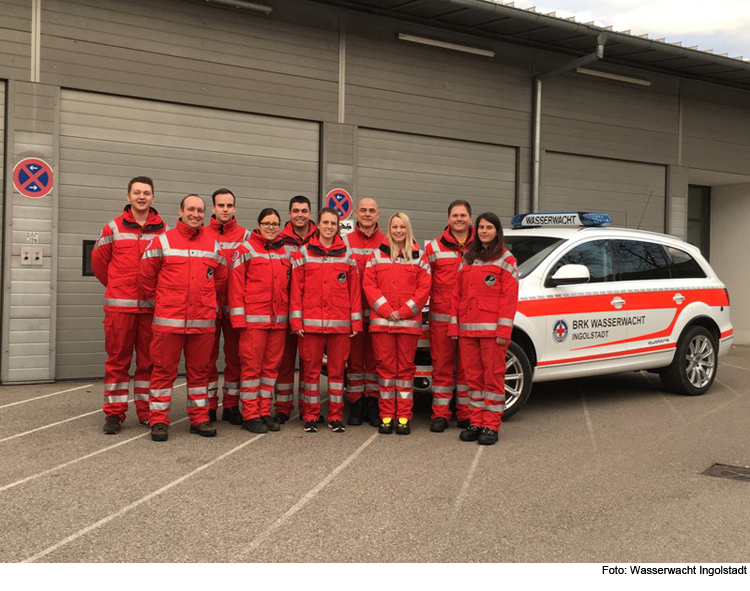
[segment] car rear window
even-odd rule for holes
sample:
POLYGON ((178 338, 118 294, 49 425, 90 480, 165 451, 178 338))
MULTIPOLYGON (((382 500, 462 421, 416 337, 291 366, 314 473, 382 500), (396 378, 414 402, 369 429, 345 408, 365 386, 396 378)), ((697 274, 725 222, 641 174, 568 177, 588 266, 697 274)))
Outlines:
POLYGON ((670 269, 672 278, 705 278, 706 274, 698 262, 689 254, 676 248, 670 247, 665 248, 671 260, 671 265, 670 269))

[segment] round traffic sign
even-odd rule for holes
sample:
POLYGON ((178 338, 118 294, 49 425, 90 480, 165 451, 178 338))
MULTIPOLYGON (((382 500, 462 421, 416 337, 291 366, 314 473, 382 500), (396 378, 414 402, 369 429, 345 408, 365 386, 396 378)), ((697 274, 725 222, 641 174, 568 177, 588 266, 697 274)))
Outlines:
POLYGON ((339 213, 341 220, 346 220, 351 214, 353 210, 353 201, 351 195, 344 188, 336 188, 329 191, 326 196, 326 205, 339 213))
POLYGON ((30 198, 40 198, 45 196, 53 189, 53 171, 51 166, 46 162, 37 158, 24 158, 17 163, 13 170, 13 183, 16 190, 23 195, 30 198))

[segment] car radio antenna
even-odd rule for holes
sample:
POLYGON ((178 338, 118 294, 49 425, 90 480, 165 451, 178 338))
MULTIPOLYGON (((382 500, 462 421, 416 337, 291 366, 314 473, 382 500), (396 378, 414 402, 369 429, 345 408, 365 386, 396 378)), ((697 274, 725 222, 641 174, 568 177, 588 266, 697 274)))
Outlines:
POLYGON ((648 199, 641 216, 637 229, 641 230, 641 225, 644 217, 653 195, 653 188, 650 192, 648 199))

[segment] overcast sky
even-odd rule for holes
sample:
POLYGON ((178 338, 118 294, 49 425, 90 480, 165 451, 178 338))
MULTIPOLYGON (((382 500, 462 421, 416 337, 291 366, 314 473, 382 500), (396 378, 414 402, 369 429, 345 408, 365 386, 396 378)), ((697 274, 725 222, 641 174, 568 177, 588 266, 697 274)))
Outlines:
POLYGON ((700 50, 713 49, 716 54, 728 52, 730 57, 741 56, 750 59, 750 0, 703 0, 699 2, 688 0, 539 0, 535 2, 527 0, 516 0, 515 6, 522 8, 536 6, 537 12, 547 13, 555 11, 558 17, 567 18, 573 16, 580 22, 594 21, 599 26, 612 26, 615 31, 631 30, 632 34, 639 35, 648 33, 650 38, 655 39, 664 37, 667 42, 682 42, 684 47, 697 45, 700 50))

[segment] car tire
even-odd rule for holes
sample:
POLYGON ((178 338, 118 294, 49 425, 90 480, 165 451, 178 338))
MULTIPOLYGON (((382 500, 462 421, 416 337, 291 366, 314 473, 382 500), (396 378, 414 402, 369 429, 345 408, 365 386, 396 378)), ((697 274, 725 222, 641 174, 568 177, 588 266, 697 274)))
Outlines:
POLYGON ((505 409, 503 416, 503 420, 508 419, 520 411, 527 401, 531 390, 533 371, 527 355, 523 348, 515 342, 511 341, 508 348, 506 356, 506 366, 505 389, 506 398, 505 409))
POLYGON ((701 395, 708 391, 715 379, 718 368, 718 344, 714 335, 706 328, 702 326, 692 326, 685 331, 678 340, 674 358, 671 364, 660 371, 660 376, 663 387, 666 391, 692 396, 701 395))

